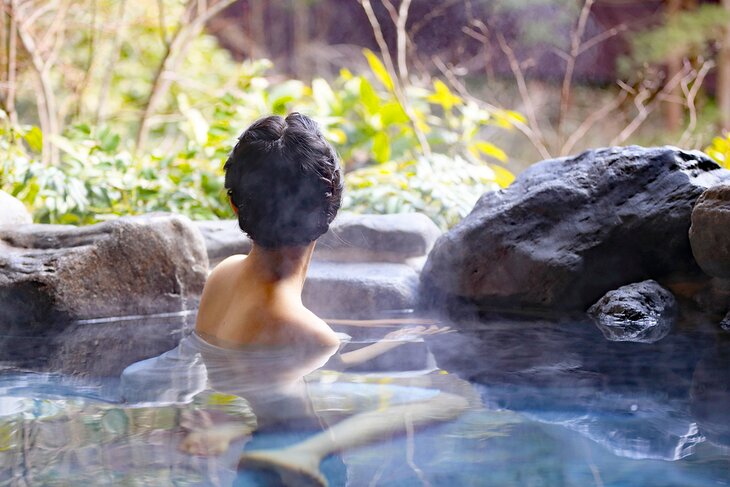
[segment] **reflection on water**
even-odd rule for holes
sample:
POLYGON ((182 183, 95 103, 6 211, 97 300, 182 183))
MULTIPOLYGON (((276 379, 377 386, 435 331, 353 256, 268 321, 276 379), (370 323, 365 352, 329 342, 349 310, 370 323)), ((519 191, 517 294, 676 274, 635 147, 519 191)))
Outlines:
POLYGON ((404 405, 427 404, 440 394, 464 398, 468 407, 447 417, 428 411, 429 420, 390 430, 327 456, 320 468, 331 485, 365 485, 706 486, 730 484, 730 341, 710 331, 677 331, 655 344, 607 343, 593 326, 497 320, 473 327, 473 331, 414 338, 363 363, 346 364, 341 356, 371 343, 383 331, 349 327, 345 331, 356 338, 340 350, 298 357, 273 351, 231 354, 192 336, 174 351, 130 368, 124 379, 89 377, 83 380, 68 376, 7 370, 0 377, 0 485, 276 485, 276 477, 264 471, 235 471, 241 453, 301 444, 334 430, 345 420, 374 414, 387 424, 388 413, 404 405), (197 433, 217 432, 220 425, 231 440, 221 454, 208 456, 187 454, 181 447, 204 448, 197 433))

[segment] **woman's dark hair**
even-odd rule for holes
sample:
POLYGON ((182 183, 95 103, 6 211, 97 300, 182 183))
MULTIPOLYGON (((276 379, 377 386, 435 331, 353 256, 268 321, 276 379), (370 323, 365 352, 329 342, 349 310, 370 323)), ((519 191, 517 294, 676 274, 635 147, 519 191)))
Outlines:
POLYGON ((340 206, 343 186, 343 178, 336 152, 324 138, 315 122, 307 116, 295 112, 286 117, 270 116, 256 121, 241 136, 225 164, 225 186, 233 204, 237 207, 239 226, 256 244, 269 248, 304 245, 308 244, 327 231, 340 206))

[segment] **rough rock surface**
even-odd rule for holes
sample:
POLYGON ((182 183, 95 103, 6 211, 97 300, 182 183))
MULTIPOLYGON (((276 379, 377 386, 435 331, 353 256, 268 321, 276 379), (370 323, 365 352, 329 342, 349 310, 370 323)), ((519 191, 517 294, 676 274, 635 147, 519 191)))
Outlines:
POLYGON ((730 332, 730 311, 728 311, 728 312, 721 322, 720 325, 723 330, 730 332))
POLYGON ((407 213, 383 215, 342 213, 335 220, 327 233, 320 237, 315 252, 315 259, 338 261, 403 262, 411 258, 427 255, 442 232, 430 218, 421 213, 407 213))
POLYGON ((204 238, 209 261, 211 266, 216 264, 230 256, 238 254, 248 254, 252 247, 252 241, 240 230, 237 220, 214 220, 210 221, 195 221, 194 223, 204 238))
MULTIPOLYGON (((313 258, 317 260, 345 262, 389 262, 406 263, 428 254, 441 231, 426 215, 415 213, 385 215, 341 213, 332 224, 328 232, 319 239, 313 258)), ((250 252, 251 242, 240 230, 235 220, 224 221, 206 221, 194 222, 205 238, 209 258, 212 265, 231 255, 250 252)))
POLYGON ((369 318, 381 316, 388 311, 410 309, 415 307, 418 284, 418 274, 410 267, 402 264, 386 263, 337 263, 316 261, 311 264, 303 292, 303 301, 306 306, 318 315, 324 318, 369 318))
POLYGON ((692 212, 692 223, 689 234, 693 254, 697 262, 704 272, 714 277, 725 278, 730 278, 730 183, 711 187, 703 193, 697 201, 692 212))
POLYGON ((653 280, 649 280, 638 283, 630 284, 608 292, 587 311, 594 318, 597 325, 607 339, 613 341, 627 341, 645 343, 653 343, 665 337, 670 331, 677 312, 677 304, 673 294, 653 280))
POLYGON ((436 242, 421 275, 426 302, 467 302, 482 309, 493 307, 521 307, 584 310, 606 292, 629 283, 662 276, 678 271, 697 271, 688 236, 691 212, 696 200, 706 188, 730 179, 730 171, 724 170, 702 153, 669 147, 649 148, 631 146, 588 151, 576 157, 547 160, 536 164, 523 173, 506 189, 484 194, 466 218, 436 242))
POLYGON ((21 201, 7 193, 0 190, 0 226, 11 225, 22 225, 32 223, 32 217, 21 201))
POLYGON ((127 217, 87 227, 44 225, 30 225, 0 230, 0 321, 6 332, 32 324, 44 326, 56 321, 176 311, 193 308, 202 291, 208 268, 208 261, 203 238, 192 223, 185 217, 162 214, 152 214, 147 216, 127 217))

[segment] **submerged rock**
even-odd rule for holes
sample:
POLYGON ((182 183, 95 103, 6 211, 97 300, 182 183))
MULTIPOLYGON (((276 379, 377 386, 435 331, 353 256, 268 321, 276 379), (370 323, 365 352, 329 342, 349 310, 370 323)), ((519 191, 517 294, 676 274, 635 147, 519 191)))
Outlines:
POLYGON ((195 308, 207 275, 208 262, 203 239, 188 218, 173 215, 152 214, 146 216, 126 217, 96 225, 84 227, 48 225, 30 225, 0 230, 0 322, 6 331, 31 324, 46 325, 57 321, 177 311, 195 308))
POLYGON ((721 322, 720 325, 722 329, 728 332, 730 332, 730 311, 728 311, 728 312, 721 322))
POLYGON ((29 212, 20 200, 1 190, 0 191, 0 226, 21 225, 32 223, 32 218, 29 212))
POLYGON ((665 337, 669 332, 677 313, 677 305, 673 294, 653 280, 648 280, 638 283, 630 284, 608 292, 588 310, 589 315, 593 316, 599 328, 607 339, 613 341, 626 341, 646 343, 653 343, 665 337))
POLYGON ((437 241, 420 276, 427 302, 466 302, 482 309, 493 307, 521 307, 584 310, 607 291, 632 282, 661 277, 679 271, 698 271, 692 255, 688 234, 692 209, 697 199, 708 187, 730 180, 730 173, 702 153, 669 147, 647 148, 634 146, 592 150, 575 157, 548 160, 536 164, 524 172, 506 189, 484 194, 467 217, 437 241))
POLYGON ((730 184, 723 184, 711 188, 705 191, 697 201, 692 212, 692 223, 689 233, 693 254, 697 262, 704 272, 714 277, 723 278, 730 278, 730 184))

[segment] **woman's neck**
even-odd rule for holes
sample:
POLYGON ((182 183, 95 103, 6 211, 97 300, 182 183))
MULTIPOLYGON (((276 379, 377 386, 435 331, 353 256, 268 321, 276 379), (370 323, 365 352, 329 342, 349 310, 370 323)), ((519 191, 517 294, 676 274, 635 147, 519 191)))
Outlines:
POLYGON ((296 290, 301 293, 306 275, 316 242, 312 242, 305 246, 294 246, 271 249, 259 246, 254 243, 253 247, 246 260, 246 265, 250 270, 257 281, 270 285, 276 285, 295 286, 296 290))

